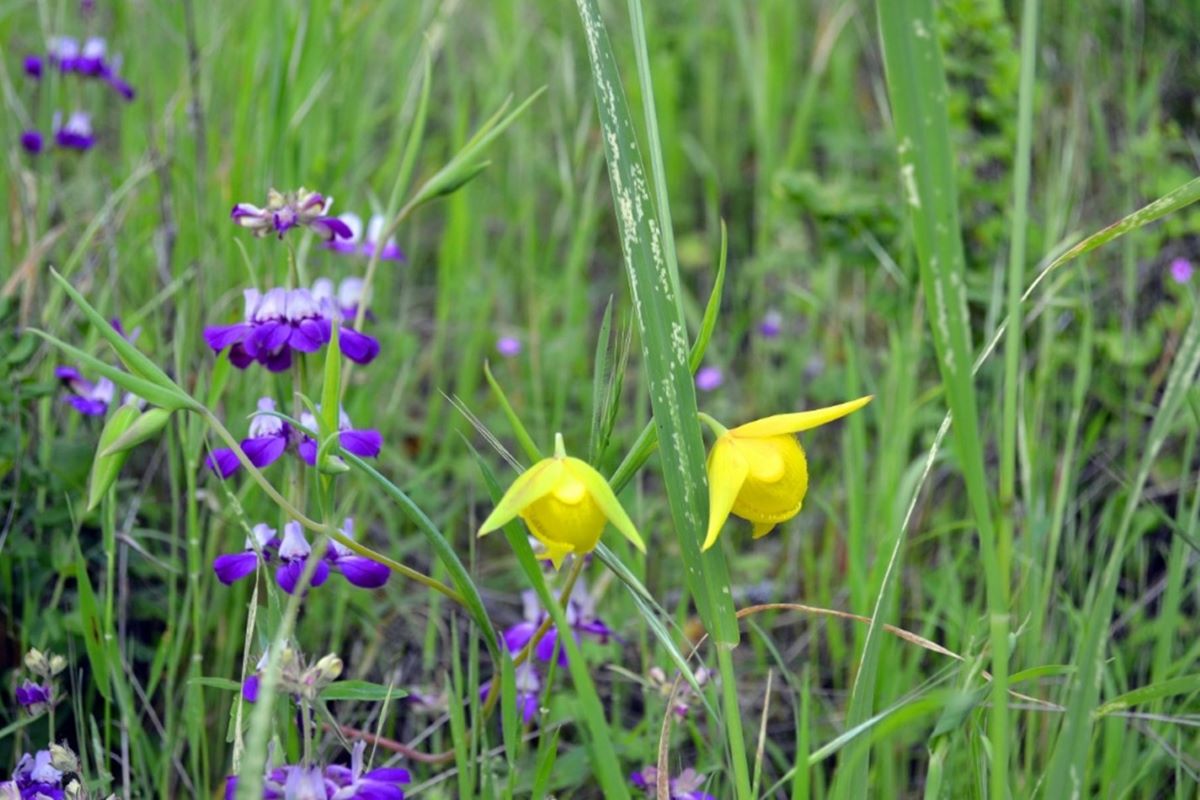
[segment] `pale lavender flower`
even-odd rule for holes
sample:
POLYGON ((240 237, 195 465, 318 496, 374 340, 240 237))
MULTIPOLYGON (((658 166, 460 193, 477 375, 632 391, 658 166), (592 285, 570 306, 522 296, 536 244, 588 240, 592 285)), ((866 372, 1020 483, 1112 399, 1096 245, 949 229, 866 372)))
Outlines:
MULTIPOLYGON (((332 280, 323 277, 314 281, 311 291, 318 303, 324 316, 331 319, 339 318, 349 326, 356 320, 359 308, 364 302, 364 279, 355 276, 343 279, 335 288, 332 280)), ((373 320, 375 315, 368 309, 364 315, 366 319, 373 320)))
MULTIPOLYGON (((283 538, 278 549, 279 565, 275 572, 276 583, 288 594, 293 594, 305 569, 308 559, 312 554, 311 546, 305 538, 300 523, 293 521, 285 525, 283 538)), ((322 558, 317 565, 310 581, 310 586, 314 588, 319 586, 327 580, 330 569, 326 560, 322 558)))
POLYGON ((12 777, 12 781, 19 793, 20 798, 31 800, 39 800, 43 798, 50 800, 61 800, 64 796, 62 784, 64 773, 53 766, 51 750, 42 750, 33 755, 26 753, 22 756, 12 777))
POLYGON ((62 398, 80 413, 87 416, 103 416, 107 411, 114 398, 115 388, 113 382, 106 377, 101 377, 94 383, 83 378, 79 370, 72 366, 56 366, 55 376, 69 392, 62 398))
POLYGON ((1194 269, 1193 264, 1186 258, 1180 257, 1173 260, 1170 265, 1170 271, 1172 279, 1178 284, 1182 285, 1188 283, 1193 275, 1194 269))
POLYGON ((712 366, 704 366, 697 371, 695 379, 695 385, 702 391, 708 392, 717 389, 723 384, 724 380, 723 373, 718 367, 712 366))
POLYGON ((769 310, 762 318, 758 325, 758 330, 761 336, 765 338, 772 339, 778 337, 782 330, 783 319, 781 313, 775 310, 769 310))
POLYGON ((239 552, 218 555, 213 564, 213 568, 220 582, 228 586, 254 572, 260 561, 267 562, 271 560, 272 554, 279 546, 280 540, 275 529, 263 522, 254 526, 250 534, 246 537, 244 549, 239 552))
POLYGON ((522 348, 522 344, 519 338, 512 336, 502 336, 496 340, 496 349, 499 354, 506 358, 513 358, 521 354, 522 348))
MULTIPOLYGON (((585 635, 605 644, 614 632, 595 614, 595 602, 581 579, 576 585, 565 611, 568 624, 577 643, 585 635)), ((548 619, 548 614, 542 608, 535 592, 527 590, 522 592, 523 620, 504 630, 501 635, 506 647, 512 653, 518 652, 530 642, 538 629, 548 619)), ((564 666, 567 662, 566 650, 559 641, 559 634, 556 626, 551 626, 534 648, 534 655, 543 662, 549 662, 557 649, 557 663, 564 666)))
POLYGON ((17 703, 33 714, 38 714, 51 704, 51 686, 38 684, 26 679, 23 684, 16 688, 15 695, 17 703))
MULTIPOLYGON (((382 448, 382 437, 379 431, 374 429, 358 429, 354 428, 349 417, 344 408, 340 408, 338 425, 339 429, 338 441, 343 449, 357 456, 368 458, 377 457, 382 448)), ((310 437, 302 436, 297 448, 299 456, 310 466, 315 466, 318 453, 318 443, 310 437)), ((309 411, 301 413, 300 422, 303 427, 316 432, 319 426, 315 417, 309 411)))
MULTIPOLYGON (((689 767, 668 782, 670 800, 717 800, 714 796, 702 790, 706 782, 704 775, 689 767)), ((651 795, 656 791, 658 775, 657 768, 652 765, 630 775, 631 784, 651 795)))

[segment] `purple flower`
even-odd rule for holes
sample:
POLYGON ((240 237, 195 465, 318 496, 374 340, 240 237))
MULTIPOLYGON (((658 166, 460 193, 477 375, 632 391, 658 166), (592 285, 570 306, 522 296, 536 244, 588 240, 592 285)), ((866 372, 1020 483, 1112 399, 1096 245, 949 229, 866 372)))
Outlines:
MULTIPOLYGON (((595 615, 595 603, 582 581, 578 581, 565 610, 568 624, 577 642, 586 634, 604 644, 613 634, 612 630, 595 615)), ((527 590, 522 593, 524 612, 522 621, 504 630, 502 635, 506 648, 514 654, 525 647, 548 617, 540 605, 535 592, 527 590)), ((567 664, 566 650, 558 641, 558 629, 552 625, 534 647, 534 653, 542 662, 549 662, 558 650, 557 662, 561 665, 567 664)))
MULTIPOLYGON (((525 724, 529 724, 537 714, 540 706, 540 694, 542 687, 541 678, 532 661, 527 661, 515 668, 514 676, 515 682, 516 703, 525 724)), ((480 688, 480 699, 485 702, 492 689, 492 681, 483 682, 480 688)))
POLYGON ((37 80, 41 78, 43 74, 43 59, 39 56, 30 54, 25 57, 23 63, 23 68, 26 75, 32 79, 37 80))
POLYGON ((47 750, 41 750, 32 756, 26 753, 22 756, 12 777, 12 783, 19 792, 19 797, 25 800, 40 800, 44 798, 51 800, 62 800, 64 793, 62 787, 63 772, 53 766, 51 752, 47 750))
POLYGON ((775 310, 769 310, 762 318, 758 325, 758 330, 761 336, 768 339, 772 339, 778 337, 782 330, 783 319, 781 313, 775 310))
MULTIPOLYGON (((705 776, 689 767, 668 782, 670 800, 715 800, 714 796, 701 790, 705 783, 705 776)), ((630 782, 637 788, 651 794, 656 791, 658 775, 657 768, 652 765, 630 775, 630 782)))
MULTIPOLYGON (((339 572, 352 584, 361 588, 378 588, 384 585, 390 577, 390 568, 386 565, 359 554, 334 539, 325 555, 335 571, 339 572)), ((346 518, 340 530, 348 537, 354 538, 354 518, 346 518)))
POLYGON ((16 689, 15 695, 17 703, 33 713, 38 713, 51 703, 51 687, 47 685, 36 684, 27 679, 23 684, 16 689))
POLYGON ((244 549, 239 552, 219 555, 213 562, 214 571, 222 584, 229 585, 253 573, 261 560, 265 562, 270 560, 272 551, 276 550, 280 543, 276 530, 263 522, 254 526, 250 535, 246 537, 244 549))
POLYGON ((409 772, 401 768, 389 768, 383 767, 364 772, 364 757, 366 742, 358 740, 353 747, 351 755, 351 764, 349 768, 339 765, 330 765, 325 768, 324 775, 327 784, 332 784, 333 792, 327 796, 333 800, 404 800, 404 793, 400 785, 409 783, 411 779, 409 772))
MULTIPOLYGON (((349 325, 355 321, 360 306, 363 302, 364 280, 357 277, 349 277, 340 281, 335 294, 333 282, 327 278, 320 278, 314 282, 311 291, 325 317, 331 319, 339 318, 349 325)), ((364 318, 373 320, 374 316, 368 308, 364 318)))
POLYGON ((43 150, 44 144, 44 137, 40 132, 34 129, 30 129, 22 132, 20 139, 21 147, 28 153, 32 155, 37 155, 43 150))
MULTIPOLYGON (((261 397, 257 405, 258 411, 251 419, 247 437, 240 442, 240 446, 252 464, 260 469, 270 465, 280 458, 290 445, 298 442, 293 437, 292 428, 280 418, 272 414, 276 409, 275 401, 269 397, 261 397)), ((205 465, 223 478, 228 478, 242 466, 233 449, 221 448, 215 450, 206 458, 205 465)))
POLYGON ((496 350, 502 357, 511 358, 518 356, 522 350, 522 343, 517 337, 509 336, 502 336, 496 340, 496 350))
POLYGON ((95 383, 85 380, 77 368, 70 366, 60 366, 55 369, 55 376, 69 392, 62 398, 74 407, 79 413, 89 416, 104 416, 113 400, 115 388, 112 382, 106 377, 102 377, 95 383))
MULTIPOLYGON (((266 767, 263 797, 276 800, 405 800, 401 785, 411 782, 409 771, 399 768, 381 768, 365 771, 364 758, 366 743, 360 740, 353 746, 350 767, 332 764, 322 768, 318 766, 286 765, 274 768, 269 762, 266 767)), ((226 780, 225 797, 230 800, 237 795, 237 776, 230 775, 226 780)))
POLYGON ((330 240, 325 246, 340 253, 370 257, 378 253, 378 259, 383 260, 402 261, 406 257, 393 238, 389 238, 380 248, 379 240, 386 224, 385 218, 381 215, 372 215, 365 231, 365 237, 361 218, 355 213, 343 213, 337 218, 351 234, 341 240, 330 240))
POLYGON ((1191 262, 1185 258, 1181 257, 1173 260, 1170 265, 1170 271, 1172 279, 1178 284, 1182 285, 1189 282, 1194 272, 1194 268, 1191 262))
MULTIPOLYGON (((346 411, 342 407, 339 411, 339 443, 343 449, 359 457, 370 458, 377 457, 382 448, 382 437, 379 431, 372 429, 354 429, 346 411)), ((309 466, 315 466, 318 453, 318 442, 312 438, 303 434, 297 448, 298 454, 309 466)), ((304 411, 299 420, 303 427, 316 432, 319 426, 314 416, 310 412, 304 411)))
POLYGON ((243 322, 221 326, 208 326, 204 331, 205 341, 215 353, 229 348, 229 357, 234 366, 244 369, 256 361, 274 372, 286 371, 292 365, 292 352, 307 353, 316 352, 331 340, 333 324, 339 325, 339 346, 348 359, 365 365, 377 356, 380 349, 378 340, 340 324, 340 316, 329 302, 323 302, 307 289, 274 288, 262 293, 255 289, 244 290, 243 322))
MULTIPOLYGON (((308 559, 312 552, 311 547, 304 536, 300 523, 293 521, 285 525, 283 539, 278 548, 278 555, 280 562, 275 574, 276 582, 285 593, 293 594, 305 569, 308 559)), ((318 587, 327 580, 330 570, 328 562, 322 557, 315 568, 310 583, 311 588, 318 587)))
POLYGON ((718 367, 712 366, 705 366, 698 370, 695 377, 695 385, 702 391, 708 392, 717 389, 723 384, 724 380, 723 373, 718 367))
POLYGON ((235 223, 252 231, 255 236, 265 236, 273 232, 281 239, 287 231, 297 227, 307 227, 323 239, 330 240, 351 238, 353 232, 341 219, 326 215, 333 200, 328 200, 322 195, 302 188, 295 192, 281 193, 274 189, 269 190, 267 206, 261 208, 250 203, 240 203, 234 206, 230 216, 235 223))
POLYGON ((93 133, 89 114, 81 111, 74 111, 68 119, 67 123, 63 126, 61 112, 55 112, 53 119, 53 127, 55 142, 59 148, 81 151, 86 151, 93 147, 96 141, 93 133))
POLYGON ((56 66, 64 73, 75 71, 78 58, 80 54, 80 49, 78 41, 71 37, 58 36, 50 38, 48 45, 48 59, 50 64, 56 66))

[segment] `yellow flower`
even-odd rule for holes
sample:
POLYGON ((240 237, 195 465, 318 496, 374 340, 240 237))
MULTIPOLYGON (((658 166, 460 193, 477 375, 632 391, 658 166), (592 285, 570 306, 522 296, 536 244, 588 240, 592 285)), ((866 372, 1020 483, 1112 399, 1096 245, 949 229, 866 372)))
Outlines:
POLYGON ((585 554, 594 549, 607 522, 611 523, 644 554, 644 542, 605 479, 592 467, 582 460, 567 456, 561 434, 556 434, 555 456, 540 461, 518 477, 480 528, 479 535, 483 536, 519 516, 538 540, 546 547, 547 555, 557 570, 568 553, 585 554))
POLYGON ((710 418, 705 419, 719 434, 706 462, 709 487, 709 524, 702 550, 707 550, 715 543, 726 520, 731 513, 752 522, 754 539, 766 535, 779 523, 790 519, 800 511, 808 486, 808 474, 805 453, 793 434, 839 419, 866 405, 873 398, 868 396, 842 404, 810 411, 772 416, 726 430, 710 418))

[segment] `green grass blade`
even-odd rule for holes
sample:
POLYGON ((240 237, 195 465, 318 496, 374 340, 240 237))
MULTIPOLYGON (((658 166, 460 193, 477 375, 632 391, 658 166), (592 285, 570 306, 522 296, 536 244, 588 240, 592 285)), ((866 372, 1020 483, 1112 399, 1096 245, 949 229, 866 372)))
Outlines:
POLYGON ((1048 798, 1087 793, 1088 754, 1092 741, 1093 715, 1097 706, 1115 597, 1135 516, 1151 471, 1175 422, 1184 406, 1186 395, 1193 385, 1200 367, 1200 316, 1194 316, 1176 354, 1147 437, 1133 485, 1129 489, 1113 539, 1110 552, 1091 604, 1083 616, 1086 621, 1083 638, 1077 649, 1077 672, 1071 681, 1066 713, 1049 766, 1043 796, 1048 798))
MULTIPOLYGON (((992 751, 991 788, 995 797, 1007 797, 1008 700, 1007 689, 1008 642, 1007 587, 997 550, 977 416, 976 396, 971 367, 974 358, 964 291, 964 264, 946 100, 947 87, 931 0, 897 3, 882 1, 877 4, 889 95, 891 100, 900 162, 901 189, 911 215, 923 289, 928 308, 939 369, 953 419, 954 443, 979 537, 987 586, 993 673, 990 736, 992 751)), ((845 756, 856 765, 841 783, 842 796, 859 796, 866 791, 867 758, 855 759, 856 747, 845 756)), ((848 723, 853 726, 868 716, 874 686, 857 683, 848 723)), ((878 657, 870 631, 863 658, 864 666, 878 657)))
POLYGON ((632 118, 603 20, 596 0, 576 0, 584 28, 627 276, 640 329, 643 359, 648 376, 652 409, 662 452, 663 475, 675 531, 679 541, 687 583, 716 647, 726 709, 724 718, 738 797, 747 797, 750 792, 749 771, 730 651, 739 641, 727 565, 720 547, 700 553, 705 517, 705 458, 689 356, 689 351, 662 166, 640 8, 636 0, 631 4, 635 50, 639 52, 640 91, 646 103, 646 122, 659 206, 656 210, 647 188, 647 175, 637 143, 632 118))

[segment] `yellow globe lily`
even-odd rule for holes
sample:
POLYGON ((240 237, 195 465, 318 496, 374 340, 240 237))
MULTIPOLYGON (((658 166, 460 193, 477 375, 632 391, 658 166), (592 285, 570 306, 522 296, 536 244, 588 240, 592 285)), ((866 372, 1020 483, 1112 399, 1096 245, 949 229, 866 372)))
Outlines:
POLYGON ((709 487, 709 523, 702 550, 707 550, 715 543, 730 513, 752 522, 754 539, 760 538, 770 532, 776 525, 793 517, 800 511, 808 486, 808 472, 805 454, 794 434, 823 425, 852 413, 871 401, 871 395, 845 403, 811 411, 777 415, 758 420, 727 430, 709 416, 701 415, 718 435, 707 460, 707 472, 709 487))
POLYGON ((585 554, 594 549, 607 522, 611 522, 640 552, 645 552, 644 542, 607 482, 594 468, 580 459, 567 456, 561 434, 556 434, 555 455, 538 462, 517 478, 482 525, 478 535, 482 536, 504 525, 519 515, 533 535, 543 544, 554 566, 557 570, 568 553, 585 554))

